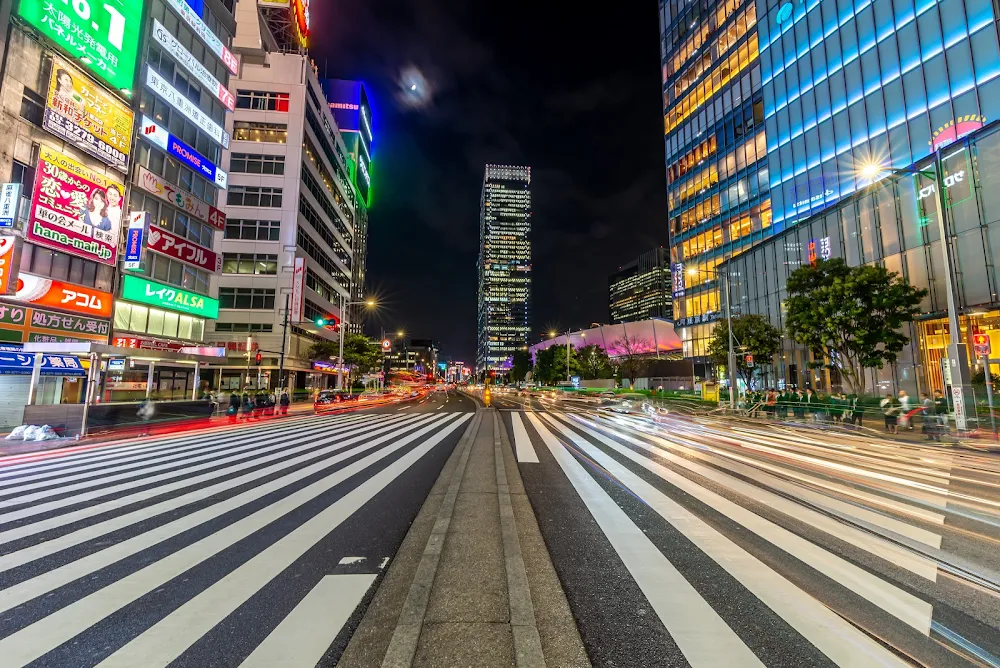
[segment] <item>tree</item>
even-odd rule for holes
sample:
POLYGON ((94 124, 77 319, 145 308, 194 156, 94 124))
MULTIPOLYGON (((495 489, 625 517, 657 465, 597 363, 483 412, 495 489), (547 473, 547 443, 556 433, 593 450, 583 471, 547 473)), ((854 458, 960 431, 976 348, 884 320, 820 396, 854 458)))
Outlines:
POLYGON ((335 341, 321 340, 312 344, 307 351, 308 358, 312 361, 322 360, 327 361, 332 359, 336 359, 339 355, 339 342, 335 341))
POLYGON ((523 381, 528 371, 532 369, 531 353, 527 350, 516 350, 512 357, 512 366, 510 372, 510 379, 514 382, 519 382, 523 381))
POLYGON ((349 377, 352 382, 363 374, 367 373, 381 366, 383 358, 380 343, 361 334, 348 334, 344 341, 344 363, 350 367, 349 377))
POLYGON ((554 355, 556 346, 551 346, 545 349, 539 350, 535 355, 535 364, 533 374, 534 380, 541 384, 547 384, 551 383, 554 376, 553 370, 554 364, 554 355))
MULTIPOLYGON (((567 379, 566 361, 566 351, 565 346, 553 345, 537 352, 535 356, 535 365, 533 375, 535 380, 542 384, 554 384, 567 379)), ((579 354, 575 349, 571 348, 570 359, 570 375, 581 375, 581 370, 579 354)))
POLYGON ((836 258, 801 267, 790 275, 787 282, 788 297, 785 303, 787 332, 793 340, 808 347, 823 367, 838 369, 853 393, 864 394, 866 387, 865 370, 880 369, 887 363, 893 364, 909 339, 900 329, 920 313, 919 304, 929 291, 911 286, 897 274, 877 265, 851 267, 842 259, 836 258))
POLYGON ((623 378, 629 379, 630 387, 634 387, 636 380, 646 367, 646 356, 655 350, 650 341, 644 338, 629 337, 623 326, 623 337, 612 342, 611 350, 620 361, 620 371, 623 378))
MULTIPOLYGON (((781 332, 761 315, 750 314, 733 318, 734 345, 740 346, 734 355, 736 371, 743 380, 748 388, 753 389, 754 372, 756 367, 746 365, 745 355, 752 354, 756 365, 770 364, 773 356, 779 352, 781 345, 781 332)), ((721 319, 715 326, 708 348, 709 355, 718 365, 729 366, 729 322, 721 319)))
POLYGON ((591 344, 578 349, 577 354, 580 360, 581 372, 581 376, 585 379, 589 380, 596 379, 606 379, 613 378, 614 371, 609 358, 605 350, 596 344, 591 344))

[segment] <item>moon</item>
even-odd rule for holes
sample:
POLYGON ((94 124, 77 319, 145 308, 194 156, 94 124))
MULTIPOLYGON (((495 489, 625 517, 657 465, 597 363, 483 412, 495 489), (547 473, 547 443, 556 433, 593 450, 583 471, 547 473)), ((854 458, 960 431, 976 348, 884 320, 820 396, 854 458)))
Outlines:
POLYGON ((419 68, 410 64, 402 69, 397 82, 398 88, 398 98, 403 105, 415 109, 424 108, 431 104, 433 99, 433 88, 419 68))

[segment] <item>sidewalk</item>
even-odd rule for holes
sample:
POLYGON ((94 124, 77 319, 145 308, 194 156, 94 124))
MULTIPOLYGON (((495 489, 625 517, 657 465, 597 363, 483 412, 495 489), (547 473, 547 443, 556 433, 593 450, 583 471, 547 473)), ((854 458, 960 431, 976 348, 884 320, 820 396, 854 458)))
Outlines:
POLYGON ((478 668, 514 666, 520 668, 589 666, 572 614, 543 542, 504 429, 495 409, 479 409, 442 471, 338 664, 346 668, 388 668, 474 666, 478 668))

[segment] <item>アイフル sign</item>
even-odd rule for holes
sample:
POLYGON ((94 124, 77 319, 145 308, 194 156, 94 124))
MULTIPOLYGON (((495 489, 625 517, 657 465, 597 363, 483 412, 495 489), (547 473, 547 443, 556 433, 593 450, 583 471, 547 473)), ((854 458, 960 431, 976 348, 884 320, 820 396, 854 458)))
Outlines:
POLYGON ((67 142, 120 171, 126 171, 131 144, 134 117, 130 109, 61 58, 53 57, 50 79, 43 120, 43 128, 67 142))
POLYGON ((132 275, 125 274, 123 279, 122 294, 123 299, 169 310, 210 319, 217 319, 219 310, 219 302, 215 299, 175 287, 148 280, 132 275))
POLYGON ((115 264, 121 228, 123 185, 91 170, 67 156, 42 145, 37 166, 29 220, 24 235, 29 241, 74 255, 106 264, 115 264))
POLYGON ((163 228, 155 226, 149 230, 147 246, 150 250, 163 254, 200 269, 213 273, 221 273, 222 265, 222 256, 211 250, 177 236, 163 228))

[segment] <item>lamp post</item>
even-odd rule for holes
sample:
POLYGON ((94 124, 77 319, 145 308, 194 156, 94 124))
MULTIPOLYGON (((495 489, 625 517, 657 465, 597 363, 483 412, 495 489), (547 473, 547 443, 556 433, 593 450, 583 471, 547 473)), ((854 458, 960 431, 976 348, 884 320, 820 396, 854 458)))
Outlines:
MULTIPOLYGON (((730 388, 730 407, 735 410, 738 391, 736 383, 736 376, 734 336, 732 322, 729 276, 728 271, 724 274, 723 287, 725 302, 725 317, 727 322, 728 338, 727 368, 730 388)), ((702 273, 710 277, 714 275, 717 281, 720 273, 716 270, 689 268, 686 273, 690 276, 695 276, 702 273)))
MULTIPOLYGON (((376 304, 374 299, 361 300, 357 301, 347 301, 344 295, 340 295, 340 302, 339 345, 339 358, 337 378, 337 390, 343 390, 344 343, 344 339, 347 322, 347 314, 346 307, 356 305, 366 305, 373 308, 376 304)), ((323 327, 326 325, 326 318, 319 318, 315 322, 316 326, 323 327)))
POLYGON ((971 380, 966 344, 962 340, 957 304, 956 289, 953 277, 953 261, 948 228, 946 221, 947 201, 946 190, 948 186, 943 173, 940 147, 934 154, 934 169, 912 170, 892 168, 874 161, 864 164, 858 171, 859 175, 871 181, 870 188, 887 174, 902 176, 923 176, 934 181, 933 187, 936 193, 935 202, 938 210, 937 225, 941 243, 945 272, 945 285, 949 324, 949 338, 948 355, 953 381, 957 374, 957 383, 952 382, 952 395, 957 429, 963 431, 967 429, 967 423, 964 400, 967 390, 970 390, 971 380))

